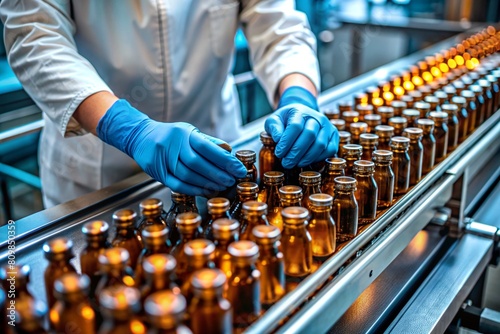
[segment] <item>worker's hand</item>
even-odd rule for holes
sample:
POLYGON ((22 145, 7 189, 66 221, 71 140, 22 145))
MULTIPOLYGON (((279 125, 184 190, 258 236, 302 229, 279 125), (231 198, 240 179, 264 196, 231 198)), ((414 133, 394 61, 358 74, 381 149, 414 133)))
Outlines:
POLYGON ((126 100, 117 100, 99 121, 97 128, 97 134, 103 141, 119 149, 133 158, 146 173, 158 181, 166 185, 174 191, 189 195, 207 195, 216 191, 220 191, 234 184, 236 178, 246 177, 247 171, 244 165, 227 151, 217 145, 224 142, 218 139, 203 134, 195 127, 187 123, 165 123, 154 121, 133 107, 126 100))
POLYGON ((318 111, 318 106, 315 97, 308 91, 302 87, 295 86, 287 88, 283 93, 278 108, 265 122, 265 130, 272 136, 273 140, 277 143, 275 151, 276 156, 282 159, 282 163, 283 167, 288 169, 296 166, 303 167, 333 156, 337 152, 339 141, 339 137, 337 129, 332 125, 326 116, 318 111))

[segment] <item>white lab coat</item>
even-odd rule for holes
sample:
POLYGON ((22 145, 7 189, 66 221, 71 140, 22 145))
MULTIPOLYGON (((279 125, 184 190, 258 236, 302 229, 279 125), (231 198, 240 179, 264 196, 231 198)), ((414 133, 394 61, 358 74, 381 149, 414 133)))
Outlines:
POLYGON ((88 192, 102 188, 133 174, 139 170, 132 159, 85 131, 72 116, 79 104, 88 96, 99 91, 111 91, 154 119, 167 122, 183 121, 192 123, 202 131, 229 141, 238 137, 241 124, 238 99, 230 71, 234 47, 234 37, 237 27, 241 25, 249 43, 254 72, 272 102, 280 79, 291 73, 301 73, 309 77, 319 90, 319 72, 315 52, 316 42, 304 14, 294 10, 294 0, 29 0, 0 0, 0 15, 5 27, 5 42, 10 64, 26 91, 43 111, 46 125, 41 138, 39 157, 45 202, 49 206, 70 200, 88 192))

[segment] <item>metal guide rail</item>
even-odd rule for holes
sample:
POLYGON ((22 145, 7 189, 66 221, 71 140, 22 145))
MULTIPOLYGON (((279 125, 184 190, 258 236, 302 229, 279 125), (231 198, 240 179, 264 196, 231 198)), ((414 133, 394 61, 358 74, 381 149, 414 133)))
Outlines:
MULTIPOLYGON (((361 231, 356 238, 345 244, 338 251, 298 285, 295 290, 287 294, 247 329, 247 333, 288 332, 296 333, 312 329, 316 332, 324 332, 334 324, 369 284, 374 281, 420 230, 425 227, 434 215, 436 208, 442 207, 452 198, 453 186, 461 176, 466 166, 476 161, 486 148, 491 151, 500 149, 500 112, 496 112, 472 134, 454 151, 390 208, 384 211, 377 220, 361 231)), ((32 265, 32 290, 37 298, 45 299, 43 280, 34 278, 43 277, 44 263, 41 245, 49 239, 60 236, 72 238, 75 244, 74 251, 77 255, 85 243, 80 231, 84 222, 98 218, 110 221, 112 211, 125 207, 137 208, 137 203, 148 197, 156 196, 169 203, 170 199, 169 190, 142 173, 115 185, 61 205, 35 214, 15 222, 16 262, 32 265)), ((319 100, 322 107, 327 107, 337 101, 348 98, 370 85, 384 78, 389 74, 463 39, 464 35, 458 36, 435 45, 430 48, 396 61, 336 87, 320 96, 319 100)), ((247 125, 245 137, 232 143, 233 149, 260 149, 259 134, 263 128, 264 118, 247 125)), ((0 241, 0 264, 5 264, 8 253, 8 239, 3 237, 0 241)), ((0 235, 7 236, 7 225, 0 228, 0 235)))

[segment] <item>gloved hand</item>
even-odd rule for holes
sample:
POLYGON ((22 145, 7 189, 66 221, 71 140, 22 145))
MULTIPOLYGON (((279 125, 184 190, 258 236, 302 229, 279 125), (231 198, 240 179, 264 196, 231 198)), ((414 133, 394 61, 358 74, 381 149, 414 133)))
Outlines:
POLYGON ((133 107, 126 100, 118 100, 109 109, 99 122, 96 131, 100 139, 124 152, 134 159, 147 174, 177 192, 189 195, 207 195, 215 191, 220 191, 234 184, 236 178, 246 177, 247 171, 243 164, 228 152, 216 144, 225 142, 203 134, 195 127, 187 123, 165 123, 154 121, 133 107))
POLYGON ((294 86, 286 89, 282 95, 277 110, 265 121, 265 130, 272 136, 273 140, 277 143, 275 151, 276 156, 282 159, 282 163, 283 167, 289 169, 296 166, 303 167, 315 162, 322 161, 327 158, 333 157, 337 151, 339 142, 339 137, 337 129, 332 125, 326 116, 318 111, 319 110, 316 99, 309 91, 301 87, 294 86))

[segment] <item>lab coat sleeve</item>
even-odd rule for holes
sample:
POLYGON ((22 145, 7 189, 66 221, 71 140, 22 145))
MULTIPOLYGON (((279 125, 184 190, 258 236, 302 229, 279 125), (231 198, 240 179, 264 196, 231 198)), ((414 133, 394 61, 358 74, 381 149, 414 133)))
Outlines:
POLYGON ((318 61, 316 55, 316 39, 311 31, 305 14, 295 10, 295 2, 291 0, 242 0, 240 19, 244 33, 248 41, 253 69, 259 81, 264 88, 270 103, 274 104, 278 86, 282 79, 289 74, 296 73, 302 74, 309 78, 320 92, 320 79, 318 61))
POLYGON ((72 116, 75 110, 84 99, 93 94, 100 91, 111 91, 107 84, 102 80, 92 65, 83 57, 78 52, 73 36, 75 32, 75 25, 70 15, 70 0, 8 0, 0 2, 0 16, 5 26, 5 43, 10 65, 26 91, 41 109, 57 127, 63 136, 81 135, 86 133, 72 116))

